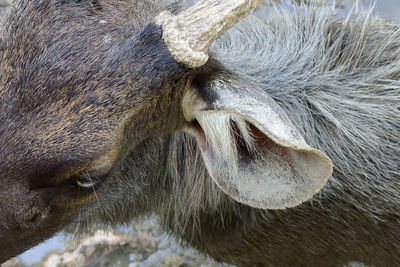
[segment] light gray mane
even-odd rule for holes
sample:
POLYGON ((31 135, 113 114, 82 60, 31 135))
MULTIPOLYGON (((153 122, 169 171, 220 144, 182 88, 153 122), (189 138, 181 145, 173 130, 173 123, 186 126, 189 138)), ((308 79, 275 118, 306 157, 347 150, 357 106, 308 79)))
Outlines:
MULTIPOLYGON (((213 55, 227 67, 251 79, 265 89, 282 107, 310 145, 326 153, 333 160, 335 171, 325 187, 310 201, 294 209, 326 210, 334 218, 336 209, 348 204, 357 210, 362 211, 380 221, 388 220, 387 214, 400 214, 400 167, 398 158, 400 154, 400 126, 398 120, 400 116, 400 30, 397 25, 374 16, 371 9, 354 9, 345 17, 340 17, 332 6, 292 6, 281 5, 270 8, 266 7, 241 22, 217 41, 213 49, 213 55)), ((257 224, 260 217, 267 220, 273 216, 279 216, 280 211, 260 211, 234 202, 221 191, 209 177, 194 138, 184 133, 176 133, 166 136, 149 140, 134 150, 128 166, 121 170, 122 175, 111 181, 104 197, 87 209, 81 212, 81 216, 70 231, 76 231, 76 224, 81 230, 102 220, 109 224, 110 218, 128 222, 136 216, 156 213, 162 217, 169 230, 178 233, 198 228, 204 214, 221 214, 208 223, 228 224, 240 217, 244 227, 257 224)))
MULTIPOLYGON (((277 6, 260 10, 258 16, 253 15, 241 22, 221 38, 214 47, 215 57, 229 68, 247 76, 262 86, 281 106, 289 115, 292 121, 302 133, 309 144, 323 151, 333 159, 335 171, 325 188, 311 200, 312 205, 321 207, 332 198, 341 198, 343 202, 350 203, 381 220, 385 219, 379 215, 399 210, 400 172, 399 158, 400 152, 400 126, 398 120, 400 116, 400 30, 398 26, 375 16, 372 9, 352 9, 346 18, 340 17, 332 6, 312 6, 277 6), (387 205, 380 205, 383 200, 387 205)), ((243 210, 238 205, 234 205, 208 178, 196 145, 191 138, 182 134, 170 147, 169 169, 174 182, 173 197, 168 205, 172 208, 178 227, 191 215, 218 210, 236 210, 238 217, 243 210)))

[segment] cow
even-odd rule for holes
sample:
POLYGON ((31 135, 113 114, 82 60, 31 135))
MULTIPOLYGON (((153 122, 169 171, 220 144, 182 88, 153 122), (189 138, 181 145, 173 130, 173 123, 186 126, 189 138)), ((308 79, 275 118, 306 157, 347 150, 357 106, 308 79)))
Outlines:
POLYGON ((339 17, 332 6, 311 5, 262 7, 257 14, 243 19, 262 3, 257 0, 202 0, 185 10, 181 1, 123 0, 21 0, 16 2, 4 22, 0 39, 0 263, 19 254, 63 230, 78 234, 95 227, 122 225, 142 216, 157 215, 166 232, 217 261, 243 266, 334 266, 356 261, 379 266, 394 266, 400 264, 400 56, 400 31, 398 26, 371 14, 372 10, 352 10, 347 17, 339 17))

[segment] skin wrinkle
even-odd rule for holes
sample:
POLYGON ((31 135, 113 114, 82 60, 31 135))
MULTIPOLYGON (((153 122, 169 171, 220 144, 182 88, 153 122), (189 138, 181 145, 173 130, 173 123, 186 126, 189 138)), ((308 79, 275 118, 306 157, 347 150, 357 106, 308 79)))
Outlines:
MULTIPOLYGON (((102 191, 87 204, 76 208, 75 217, 63 213, 49 225, 26 231, 34 236, 30 243, 36 244, 62 228, 77 235, 94 227, 115 226, 130 222, 135 218, 154 214, 160 217, 166 231, 180 240, 217 260, 241 266, 340 266, 352 261, 379 266, 399 266, 400 174, 398 162, 400 133, 398 120, 400 116, 399 65, 400 31, 398 26, 371 15, 371 10, 354 10, 347 18, 340 18, 331 7, 297 7, 279 6, 260 10, 262 16, 253 15, 238 24, 214 44, 209 64, 188 74, 180 80, 171 82, 155 94, 153 90, 125 90, 134 80, 130 74, 115 77, 114 67, 106 78, 96 69, 108 66, 121 46, 147 22, 155 18, 170 3, 146 1, 100 1, 101 11, 87 6, 85 1, 63 1, 71 4, 47 17, 36 17, 26 8, 12 14, 15 23, 8 23, 0 38, 6 45, 15 44, 15 49, 0 51, 0 101, 9 105, 0 105, 1 114, 11 114, 8 118, 0 117, 0 139, 7 135, 21 145, 27 131, 31 133, 27 145, 40 130, 44 141, 49 133, 43 125, 54 123, 54 131, 65 131, 63 125, 74 128, 61 135, 71 143, 56 142, 42 155, 40 147, 30 146, 50 167, 74 159, 91 162, 105 154, 110 140, 118 139, 121 150, 102 191), (322 190, 310 200, 294 208, 276 211, 255 209, 235 201, 224 193, 209 176, 195 138, 184 132, 175 132, 185 126, 181 102, 184 94, 203 83, 202 99, 212 102, 218 100, 220 85, 236 92, 257 98, 261 92, 271 96, 308 144, 326 153, 334 162, 334 173, 322 190), (240 92, 229 86, 237 72, 242 79, 240 92), (119 116, 127 105, 127 96, 136 104, 128 116, 119 116), (62 27, 56 32, 38 27, 43 20, 52 27, 62 27), (4 32, 13 32, 15 40, 4 38, 4 32), (86 38, 73 39, 76 43, 63 41, 74 35, 86 38), (30 77, 32 83, 28 83, 14 77, 30 77), (106 31, 113 42, 103 42, 106 31), (33 51, 41 56, 30 58, 33 51), (86 101, 78 101, 83 96, 89 96, 86 101), (88 28, 80 28, 83 20, 88 28), (3 89, 14 87, 16 92, 3 89)), ((8 178, 6 169, 0 168, 0 204, 0 216, 24 206, 22 199, 2 200, 2 196, 17 195, 25 190, 24 173, 30 169, 19 165, 12 177, 20 183, 8 178)), ((26 163, 26 159, 18 154, 5 154, 14 147, 7 145, 0 148, 0 159, 26 163)), ((12 217, 1 216, 0 225, 3 229, 12 225, 12 217)), ((120 67, 135 73, 135 60, 130 60, 120 67)), ((52 11, 54 1, 34 1, 51 5, 34 7, 52 11)), ((69 203, 70 191, 57 192, 57 196, 65 196, 62 200, 69 203)), ((151 77, 143 77, 143 83, 151 82, 151 77)), ((21 7, 32 1, 22 0, 21 7)))

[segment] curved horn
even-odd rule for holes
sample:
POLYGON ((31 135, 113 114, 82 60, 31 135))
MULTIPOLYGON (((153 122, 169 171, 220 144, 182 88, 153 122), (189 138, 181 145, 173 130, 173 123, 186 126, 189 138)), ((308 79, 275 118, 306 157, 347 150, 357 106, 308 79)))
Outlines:
POLYGON ((166 11, 159 14, 156 18, 156 23, 162 27, 164 41, 168 47, 169 51, 176 61, 183 63, 188 67, 193 68, 199 67, 205 64, 208 59, 208 50, 213 42, 241 19, 245 17, 253 11, 263 0, 199 0, 195 5, 182 13, 176 16, 166 11))

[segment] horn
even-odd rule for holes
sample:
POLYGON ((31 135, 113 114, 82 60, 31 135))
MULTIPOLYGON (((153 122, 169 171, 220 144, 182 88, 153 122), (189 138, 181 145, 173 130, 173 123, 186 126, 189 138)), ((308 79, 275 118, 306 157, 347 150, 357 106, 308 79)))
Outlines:
POLYGON ((176 61, 182 63, 191 68, 195 68, 203 66, 208 60, 208 50, 214 41, 243 18, 252 12, 263 0, 199 0, 194 6, 176 16, 166 11, 162 12, 157 16, 155 21, 163 30, 163 39, 167 46, 169 51, 176 61))

